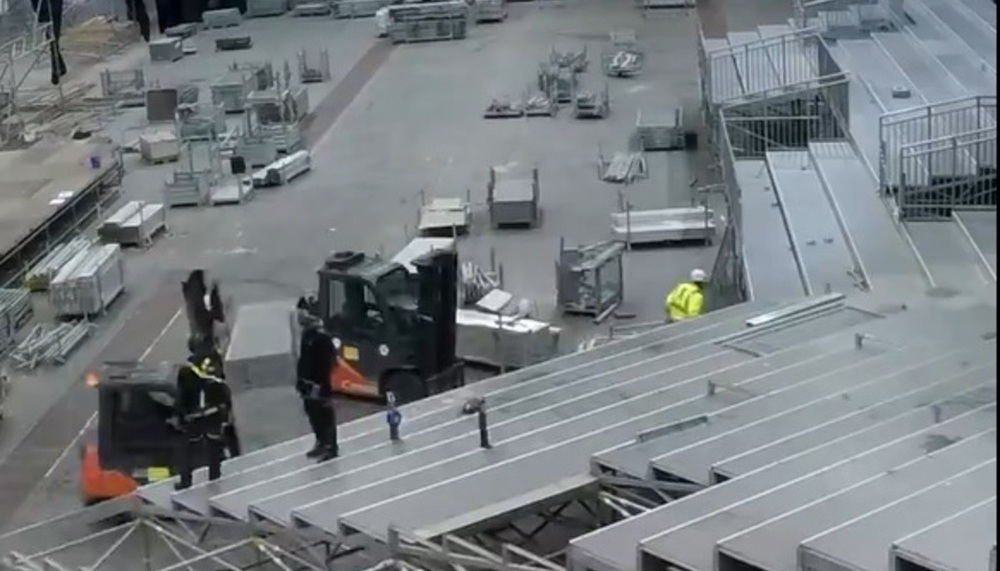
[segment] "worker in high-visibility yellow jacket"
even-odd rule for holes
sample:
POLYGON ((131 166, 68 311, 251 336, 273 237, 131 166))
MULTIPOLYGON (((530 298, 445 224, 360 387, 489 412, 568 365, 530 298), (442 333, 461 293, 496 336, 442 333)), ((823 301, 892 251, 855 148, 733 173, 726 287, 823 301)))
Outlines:
POLYGON ((673 322, 685 320, 700 316, 704 309, 704 289, 708 281, 708 275, 702 269, 694 269, 690 275, 690 280, 679 284, 668 294, 665 300, 665 309, 668 321, 673 322))

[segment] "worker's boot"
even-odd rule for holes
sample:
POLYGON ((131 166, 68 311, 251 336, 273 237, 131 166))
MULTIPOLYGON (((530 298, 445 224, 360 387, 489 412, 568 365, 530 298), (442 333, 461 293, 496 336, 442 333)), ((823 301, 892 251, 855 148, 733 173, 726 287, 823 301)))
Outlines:
POLYGON ((320 457, 326 452, 326 448, 321 442, 317 441, 312 449, 311 449, 306 453, 306 457, 310 459, 315 459, 320 457))
POLYGON ((339 457, 339 451, 337 445, 332 446, 327 446, 322 448, 320 453, 317 458, 317 462, 324 462, 339 457))

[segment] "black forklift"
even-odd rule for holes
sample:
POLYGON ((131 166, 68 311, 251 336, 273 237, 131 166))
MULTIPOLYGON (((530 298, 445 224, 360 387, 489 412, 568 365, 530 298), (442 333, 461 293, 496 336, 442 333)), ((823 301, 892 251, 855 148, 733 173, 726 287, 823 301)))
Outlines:
POLYGON ((319 280, 318 297, 309 309, 322 321, 333 342, 338 361, 329 378, 335 392, 355 396, 386 399, 390 392, 398 404, 410 402, 464 385, 464 363, 456 357, 457 254, 450 250, 434 250, 412 261, 413 273, 400 263, 351 251, 336 252, 328 258, 318 272, 319 280))

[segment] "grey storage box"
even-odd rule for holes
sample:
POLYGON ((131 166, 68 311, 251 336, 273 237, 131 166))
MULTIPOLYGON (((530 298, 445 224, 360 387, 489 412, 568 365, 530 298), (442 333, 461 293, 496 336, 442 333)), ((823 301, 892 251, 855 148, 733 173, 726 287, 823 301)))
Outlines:
POLYGON ((249 18, 283 15, 288 9, 288 4, 287 0, 247 0, 245 16, 249 18))
POLYGON ((156 62, 173 62, 183 58, 182 41, 178 38, 167 37, 149 41, 148 47, 151 61, 156 62))
POLYGON ((241 112, 245 110, 248 96, 253 92, 255 85, 255 75, 242 70, 231 70, 217 80, 211 85, 212 101, 214 105, 221 105, 224 112, 229 113, 241 112))
POLYGON ((243 305, 238 308, 225 357, 225 367, 228 383, 237 390, 242 388, 293 387, 296 363, 297 333, 294 321, 295 300, 281 301, 243 305))
POLYGON ((538 168, 532 170, 531 178, 525 179, 498 179, 495 168, 490 168, 489 173, 489 178, 487 186, 487 199, 491 224, 495 228, 507 226, 519 226, 534 227, 539 224, 541 215, 539 204, 540 194, 538 168))
POLYGON ((656 151, 677 150, 685 148, 685 134, 682 122, 682 109, 678 108, 672 113, 652 114, 644 114, 640 111, 637 115, 635 135, 640 149, 644 151, 656 151))
POLYGON ((168 131, 160 131, 141 134, 139 138, 139 152, 141 157, 145 162, 153 164, 159 164, 176 161, 180 155, 180 141, 175 133, 168 131))
POLYGON ((458 309, 456 315, 456 353, 465 361, 503 369, 524 367, 551 359, 558 354, 559 346, 560 329, 549 324, 531 319, 514 316, 496 314, 470 309, 458 309))
POLYGON ((208 29, 215 29, 239 26, 242 22, 242 16, 238 8, 226 8, 224 9, 210 10, 203 12, 202 17, 203 25, 208 29))
POLYGON ((123 291, 125 286, 124 263, 121 247, 116 244, 94 246, 81 252, 62 269, 50 285, 50 302, 58 317, 76 317, 102 314, 123 291))
POLYGON ((151 122, 159 122, 174 121, 178 105, 193 104, 197 102, 199 95, 199 88, 195 85, 186 85, 179 87, 154 87, 146 89, 146 108, 147 120, 151 122))

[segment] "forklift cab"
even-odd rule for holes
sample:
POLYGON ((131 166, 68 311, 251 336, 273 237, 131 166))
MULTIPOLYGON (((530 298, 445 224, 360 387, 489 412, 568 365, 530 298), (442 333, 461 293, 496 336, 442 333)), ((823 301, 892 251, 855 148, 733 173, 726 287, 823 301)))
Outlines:
POLYGON ((381 396, 385 394, 380 382, 390 373, 402 369, 413 361, 416 350, 417 302, 409 274, 402 265, 352 252, 338 252, 329 258, 320 271, 320 283, 318 301, 320 317, 332 339, 338 358, 338 366, 331 379, 335 391, 362 396, 381 396))
POLYGON ((104 366, 97 384, 99 404, 97 457, 101 470, 118 472, 131 478, 140 484, 168 477, 174 460, 177 431, 174 426, 174 401, 176 394, 177 365, 165 363, 160 365, 110 364, 104 366))
POLYGON ((319 273, 318 314, 332 340, 337 356, 337 365, 331 373, 331 384, 335 391, 351 395, 383 398, 391 391, 400 403, 415 400, 434 392, 461 385, 464 380, 454 357, 455 284, 454 271, 444 280, 432 268, 455 266, 454 254, 446 261, 430 259, 422 264, 422 270, 413 276, 399 263, 354 252, 337 252, 327 259, 319 273))

